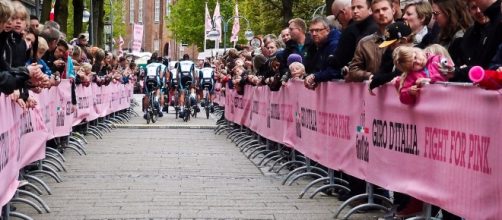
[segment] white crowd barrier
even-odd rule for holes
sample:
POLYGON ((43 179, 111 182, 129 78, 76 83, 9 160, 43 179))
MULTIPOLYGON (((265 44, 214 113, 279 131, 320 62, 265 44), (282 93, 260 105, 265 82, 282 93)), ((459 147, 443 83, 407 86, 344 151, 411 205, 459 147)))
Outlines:
POLYGON ((502 219, 502 161, 497 157, 502 155, 501 141, 502 119, 502 95, 496 91, 488 91, 473 86, 447 85, 428 85, 422 90, 417 105, 411 106, 402 104, 394 87, 390 85, 376 89, 376 96, 370 95, 365 84, 335 82, 323 83, 314 91, 304 88, 303 82, 295 81, 289 83, 278 92, 272 92, 266 87, 255 87, 247 86, 243 96, 227 88, 225 98, 219 92, 215 102, 225 107, 225 119, 245 126, 270 140, 282 143, 329 168, 339 170, 390 190, 408 194, 421 200, 441 207, 452 213, 467 219, 502 219))

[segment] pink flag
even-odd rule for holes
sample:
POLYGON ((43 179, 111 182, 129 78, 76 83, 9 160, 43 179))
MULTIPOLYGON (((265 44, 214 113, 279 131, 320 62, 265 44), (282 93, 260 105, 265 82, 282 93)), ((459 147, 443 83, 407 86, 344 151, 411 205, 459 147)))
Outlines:
POLYGON ((237 42, 238 40, 238 35, 240 28, 239 16, 238 9, 238 5, 236 2, 235 9, 234 21, 232 29, 232 35, 230 41, 231 42, 237 42))
MULTIPOLYGON (((222 24, 221 20, 222 18, 220 12, 220 6, 219 2, 217 2, 213 16, 213 19, 215 23, 215 29, 221 33, 223 33, 222 31, 221 22, 222 24)), ((220 33, 220 37, 219 41, 221 41, 221 35, 220 33)))
POLYGON ((124 41, 122 37, 121 36, 120 34, 119 37, 118 42, 119 46, 122 46, 124 43, 124 41))
POLYGON ((207 2, 206 1, 205 10, 205 34, 207 34, 210 30, 211 32, 212 26, 212 22, 209 11, 207 6, 207 2))

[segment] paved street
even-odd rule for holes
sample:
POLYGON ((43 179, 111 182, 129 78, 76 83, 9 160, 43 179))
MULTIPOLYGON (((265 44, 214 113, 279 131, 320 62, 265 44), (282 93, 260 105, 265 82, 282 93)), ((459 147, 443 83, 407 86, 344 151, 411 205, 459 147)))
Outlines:
MULTIPOLYGON (((87 156, 79 156, 70 150, 66 152, 68 172, 61 173, 64 182, 58 183, 51 179, 45 178, 53 190, 53 195, 42 195, 53 212, 46 214, 38 214, 32 208, 22 205, 17 206, 18 211, 29 215, 35 219, 47 220, 64 219, 225 219, 331 219, 340 202, 334 197, 318 196, 314 199, 297 199, 299 193, 307 183, 306 179, 287 187, 280 184, 282 177, 264 173, 242 154, 237 147, 222 135, 215 136, 212 129, 152 129, 120 128, 108 133, 101 141, 88 136, 87 156)), ((201 118, 185 123, 180 120, 173 122, 172 115, 162 119, 158 124, 185 124, 214 125, 216 120, 201 118)), ((136 118, 130 121, 131 128, 136 124, 146 124, 142 118, 136 118)), ((375 219, 374 215, 357 215, 354 219, 375 219)))

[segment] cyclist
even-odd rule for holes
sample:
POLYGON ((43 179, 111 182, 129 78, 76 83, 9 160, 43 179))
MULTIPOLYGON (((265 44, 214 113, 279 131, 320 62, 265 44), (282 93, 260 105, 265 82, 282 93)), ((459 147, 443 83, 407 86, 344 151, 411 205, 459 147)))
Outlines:
MULTIPOLYGON (((160 97, 160 88, 162 87, 161 76, 161 70, 162 72, 161 64, 155 63, 153 63, 146 66, 146 71, 144 83, 145 92, 145 96, 143 98, 143 104, 145 104, 149 97, 150 92, 155 91, 154 95, 155 93, 154 103, 151 103, 155 108, 159 109, 159 117, 162 117, 161 107, 159 101, 160 97)), ((144 118, 146 119, 146 107, 147 106, 143 105, 144 118)))
MULTIPOLYGON (((204 90, 204 86, 208 88, 209 96, 209 106, 212 114, 214 112, 214 108, 212 104, 212 103, 214 96, 214 82, 215 84, 214 75, 214 70, 208 62, 204 62, 203 68, 199 70, 199 75, 198 80, 199 90, 202 91, 203 96, 202 97, 203 99, 205 94, 203 94, 204 90)), ((202 104, 204 102, 201 102, 201 106, 202 104)))
POLYGON ((190 60, 190 58, 188 54, 184 54, 183 59, 176 64, 178 79, 179 85, 178 83, 179 95, 179 101, 181 108, 179 114, 179 118, 183 118, 185 112, 184 111, 185 95, 184 91, 189 88, 190 93, 190 97, 191 105, 194 105, 195 100, 195 97, 193 89, 193 85, 187 85, 188 80, 189 81, 194 82, 194 78, 195 67, 194 62, 190 60), (193 93, 193 98, 192 96, 193 93))
POLYGON ((174 102, 179 100, 174 100, 174 95, 176 90, 178 90, 178 86, 179 84, 177 70, 176 65, 177 67, 177 61, 170 61, 168 67, 169 69, 167 74, 169 75, 169 97, 171 102, 171 106, 175 107, 176 112, 178 110, 179 110, 177 105, 174 104, 174 102))

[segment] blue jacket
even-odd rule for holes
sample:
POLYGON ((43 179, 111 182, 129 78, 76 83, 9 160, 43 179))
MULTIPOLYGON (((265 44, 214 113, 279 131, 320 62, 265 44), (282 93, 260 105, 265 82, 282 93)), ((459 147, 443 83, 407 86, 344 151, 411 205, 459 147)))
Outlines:
MULTIPOLYGON (((51 77, 52 73, 51 69, 49 67, 46 62, 42 59, 38 59, 37 62, 37 64, 42 65, 41 71, 48 76, 51 77)), ((31 63, 29 60, 26 64, 26 65, 30 65, 31 63)))
POLYGON ((329 63, 330 56, 333 57, 338 46, 339 41, 341 33, 338 29, 334 28, 329 33, 327 41, 323 44, 315 48, 315 52, 313 56, 313 70, 315 77, 315 82, 320 83, 318 82, 323 82, 328 81, 334 79, 338 79, 342 78, 341 75, 341 70, 333 68, 329 63))

